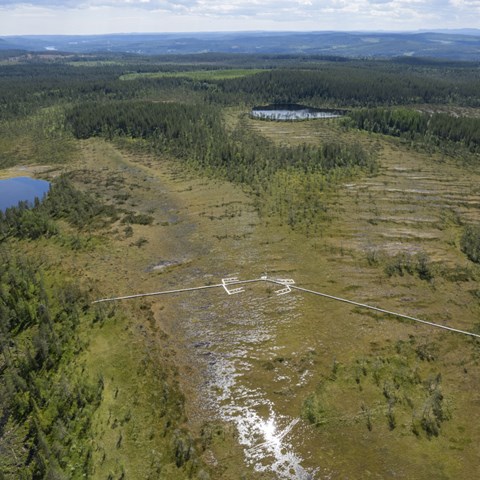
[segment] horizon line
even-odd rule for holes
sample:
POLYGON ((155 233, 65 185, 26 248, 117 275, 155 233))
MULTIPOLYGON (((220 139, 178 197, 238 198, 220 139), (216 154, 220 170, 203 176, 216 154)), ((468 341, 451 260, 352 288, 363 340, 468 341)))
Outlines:
POLYGON ((30 33, 0 35, 0 38, 15 37, 84 37, 103 36, 126 35, 172 35, 187 34, 191 35, 208 34, 252 34, 265 33, 269 34, 282 33, 308 33, 312 34, 319 33, 342 33, 346 34, 350 33, 371 34, 404 34, 427 33, 458 32, 462 32, 469 31, 476 32, 480 35, 480 28, 471 27, 457 28, 443 28, 426 29, 398 30, 359 30, 355 29, 349 30, 263 30, 216 30, 184 31, 166 32, 150 31, 140 32, 142 31, 98 33, 76 33, 70 34, 30 33))

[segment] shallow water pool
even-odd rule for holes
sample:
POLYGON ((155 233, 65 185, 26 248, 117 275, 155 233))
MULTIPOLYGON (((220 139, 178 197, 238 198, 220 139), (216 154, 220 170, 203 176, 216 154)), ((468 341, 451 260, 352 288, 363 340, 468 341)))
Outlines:
POLYGON ((43 180, 33 179, 29 177, 16 177, 11 179, 0 180, 0 211, 4 211, 8 208, 16 205, 21 201, 26 201, 32 203, 37 198, 42 199, 48 191, 50 187, 50 182, 43 180))

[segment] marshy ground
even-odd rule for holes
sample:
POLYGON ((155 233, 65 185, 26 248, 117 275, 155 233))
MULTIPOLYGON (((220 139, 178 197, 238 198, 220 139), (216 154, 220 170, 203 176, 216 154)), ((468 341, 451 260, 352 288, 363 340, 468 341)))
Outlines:
MULTIPOLYGON (((218 291, 130 301, 114 307, 125 312, 125 325, 108 326, 92 333, 89 364, 95 369, 95 359, 102 358, 113 369, 104 403, 97 413, 98 442, 108 459, 95 469, 98 478, 121 461, 126 472, 141 472, 141 464, 151 457, 144 449, 145 441, 162 446, 156 432, 146 426, 155 422, 154 396, 146 394, 150 384, 134 385, 139 379, 133 370, 129 376, 118 356, 131 349, 131 360, 142 352, 154 363, 156 355, 176 366, 178 383, 186 396, 187 414, 185 422, 205 444, 204 458, 214 478, 372 478, 450 478, 475 476, 480 454, 476 440, 480 432, 477 388, 480 384, 478 344, 467 338, 389 318, 296 292, 279 298, 261 284, 231 298, 218 291), (118 449, 118 431, 103 427, 118 405, 138 421, 119 426, 123 436, 118 449), (122 445, 134 453, 136 443, 144 453, 122 457, 122 445), (118 338, 114 351, 107 347, 109 336, 118 338), (125 404, 140 401, 141 409, 126 409, 125 404)), ((64 259, 102 297, 216 283, 227 274, 236 273, 242 278, 254 278, 263 273, 293 278, 300 285, 471 331, 478 321, 477 272, 458 249, 460 222, 478 220, 478 175, 469 168, 450 159, 419 153, 405 145, 366 133, 342 132, 335 121, 281 124, 251 120, 251 127, 270 138, 315 142, 339 133, 377 147, 380 166, 377 174, 349 180, 328 194, 328 220, 316 234, 307 236, 258 215, 248 194, 228 183, 185 173, 168 161, 125 151, 98 139, 81 142, 81 158, 73 170, 76 185, 123 209, 132 221, 124 223, 121 219, 100 237, 95 248, 64 259), (414 261, 420 253, 426 255, 431 278, 420 279, 414 268, 388 270, 388 266, 414 261)))
MULTIPOLYGON (((266 478, 474 478, 480 461, 479 432, 480 351, 478 341, 295 292, 278 298, 270 287, 260 283, 235 296, 227 296, 223 289, 122 302, 102 307, 101 322, 83 326, 82 334, 87 346, 80 360, 89 376, 104 375, 104 394, 94 417, 93 479, 124 475, 128 478, 174 478, 190 447, 182 427, 193 433, 195 451, 205 466, 197 472, 199 478, 245 479, 266 478), (166 434, 172 421, 181 426, 175 436, 177 459, 164 457, 172 438, 166 434), (184 414, 174 406, 185 402, 184 414)), ((232 273, 246 280, 263 274, 294 279, 300 286, 356 300, 466 330, 478 328, 479 303, 478 270, 458 248, 463 224, 479 222, 479 174, 469 165, 444 155, 422 153, 403 142, 342 127, 338 120, 278 124, 249 119, 243 111, 231 109, 224 115, 231 126, 243 121, 247 129, 282 144, 317 143, 335 138, 356 141, 377 153, 378 171, 345 179, 324 192, 325 218, 313 231, 293 230, 277 217, 268 217, 247 190, 185 169, 173 161, 100 139, 76 141, 73 159, 68 166, 26 167, 46 179, 66 172, 76 187, 117 208, 116 220, 75 233, 64 224, 62 241, 23 242, 21 248, 40 259, 51 274, 77 280, 89 291, 90 299, 216 283, 232 273)))

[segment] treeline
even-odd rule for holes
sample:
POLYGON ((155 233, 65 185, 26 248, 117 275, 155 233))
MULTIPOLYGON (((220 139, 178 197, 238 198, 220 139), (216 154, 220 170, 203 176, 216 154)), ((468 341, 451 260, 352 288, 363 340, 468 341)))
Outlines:
POLYGON ((113 99, 132 98, 147 93, 136 85, 118 80, 119 76, 128 71, 125 66, 115 65, 102 65, 91 67, 74 66, 62 64, 21 64, 5 65, 0 67, 0 118, 10 118, 29 114, 42 107, 47 107, 61 102, 66 103, 81 99, 113 99))
POLYGON ((476 76, 475 69, 458 69, 453 71, 441 68, 412 68, 399 67, 387 62, 368 62, 367 64, 330 62, 317 69, 276 69, 254 75, 226 81, 217 81, 219 92, 212 92, 209 97, 213 100, 229 102, 233 99, 238 102, 247 100, 259 102, 285 103, 308 102, 313 105, 358 106, 397 105, 416 103, 450 103, 467 104, 472 106, 480 104, 479 86, 480 82, 476 76))
POLYGON ((117 135, 129 136, 133 138, 155 138, 167 141, 174 141, 180 148, 185 149, 201 141, 201 137, 208 128, 213 131, 221 129, 219 117, 213 109, 202 105, 186 105, 175 103, 158 103, 143 101, 126 101, 98 103, 94 102, 83 102, 67 112, 66 121, 71 126, 73 133, 77 138, 84 139, 93 136, 103 136, 111 139, 117 135))
MULTIPOLYGON (((31 479, 35 480, 54 479, 91 478, 98 467, 94 462, 95 454, 103 464, 106 457, 113 457, 99 438, 98 425, 92 423, 106 387, 102 376, 88 371, 81 359, 90 356, 84 332, 107 321, 118 322, 114 310, 104 307, 92 308, 87 293, 74 282, 66 281, 56 265, 53 279, 49 270, 42 270, 38 262, 20 254, 25 240, 37 247, 36 240, 62 234, 59 228, 66 221, 77 236, 86 229, 97 228, 117 217, 114 208, 103 206, 87 194, 76 190, 66 176, 55 179, 44 201, 36 200, 32 206, 22 202, 0 214, 0 480, 31 479), (98 452, 103 448, 103 458, 98 452)), ((151 364, 143 356, 137 359, 143 371, 149 369, 142 381, 155 382, 152 391, 160 391, 151 410, 162 432, 155 440, 161 447, 152 462, 151 471, 157 474, 163 466, 177 478, 190 478, 202 469, 191 434, 181 428, 184 417, 184 401, 169 365, 150 352, 151 364)), ((118 420, 118 409, 103 419, 109 430, 130 421, 131 413, 118 420)), ((53 241, 51 247, 63 247, 65 242, 53 241)), ((121 449, 123 429, 116 444, 117 449, 121 449)), ((119 466, 122 472, 114 478, 124 478, 123 466, 119 466)))
POLYGON ((77 361, 78 356, 85 346, 78 334, 81 322, 90 321, 87 296, 76 284, 67 282, 61 284, 50 281, 38 265, 19 254, 14 254, 10 244, 12 239, 29 240, 56 235, 59 231, 55 219, 63 219, 77 227, 82 227, 106 212, 89 197, 75 189, 65 177, 60 177, 54 183, 45 201, 35 200, 34 205, 22 202, 0 214, 0 479, 61 479, 89 477, 92 470, 92 436, 90 429, 92 417, 102 398, 103 381, 100 377, 94 381, 87 379, 77 361))
POLYGON ((25 202, 19 202, 18 206, 7 208, 4 212, 0 211, 0 243, 10 237, 33 240, 42 237, 50 237, 58 234, 58 228, 55 220, 64 219, 77 228, 95 228, 117 218, 114 208, 101 204, 88 195, 74 188, 68 178, 61 176, 54 181, 43 203, 37 198, 32 206, 25 202))
MULTIPOLYGON (((295 147, 279 146, 249 130, 242 123, 231 133, 223 125, 220 111, 212 106, 198 105, 185 105, 172 103, 126 102, 83 103, 73 108, 66 117, 75 136, 82 138, 93 136, 102 136, 110 139, 126 137, 145 141, 155 153, 172 155, 191 167, 250 187, 257 197, 277 195, 271 187, 286 176, 278 173, 283 172, 290 177, 299 175, 304 179, 295 186, 299 191, 289 209, 290 226, 295 226, 305 210, 303 204, 307 196, 301 194, 303 189, 311 190, 313 186, 307 176, 315 174, 323 179, 324 188, 308 194, 317 196, 335 182, 336 177, 342 177, 359 169, 374 171, 377 166, 373 156, 358 144, 343 144, 336 142, 329 142, 319 146, 301 146, 295 147), (296 212, 294 216, 298 220, 292 220, 292 208, 296 212), (340 171, 344 174, 331 174, 340 171), (297 208, 295 201, 300 203, 297 208)), ((308 215, 312 222, 317 210, 314 206, 313 213, 308 215)), ((283 209, 275 209, 282 217, 283 209)))
POLYGON ((356 61, 333 57, 277 55, 240 55, 211 54, 182 57, 106 57, 98 65, 80 61, 68 63, 43 63, 38 61, 0 66, 0 116, 6 118, 28 114, 39 108, 62 102, 116 100, 178 95, 178 89, 197 93, 208 103, 220 104, 308 102, 312 105, 357 106, 401 105, 415 103, 444 103, 475 106, 480 105, 480 83, 476 64, 460 63, 444 64, 419 60, 408 65, 392 61, 356 61), (267 69, 261 73, 234 79, 204 81, 183 77, 171 78, 139 78, 128 82, 120 80, 123 74, 150 72, 181 72, 193 70, 240 67, 267 69))
POLYGON ((0 66, 0 115, 3 119, 30 114, 37 108, 51 105, 62 99, 71 97, 75 92, 88 87, 100 86, 105 78, 100 78, 92 71, 90 77, 85 78, 86 71, 78 70, 76 77, 74 68, 61 65, 26 64, 0 66))
POLYGON ((91 470, 91 436, 89 430, 93 413, 101 400, 103 385, 102 378, 95 382, 88 381, 74 363, 74 358, 83 347, 77 334, 78 326, 85 314, 86 298, 75 285, 68 285, 48 287, 39 268, 22 257, 14 255, 4 245, 0 249, 1 262, 0 267, 0 467, 1 477, 7 479, 29 478, 34 479, 54 478, 60 479, 88 477, 91 470))
POLYGON ((428 114, 405 108, 396 109, 375 108, 371 109, 363 109, 350 112, 349 116, 352 120, 355 127, 369 131, 416 140, 420 139, 423 141, 438 144, 446 141, 460 144, 465 147, 471 152, 476 153, 480 152, 480 118, 473 118, 449 115, 444 113, 428 114))
POLYGON ((111 139, 118 135, 148 140, 156 151, 172 153, 195 166, 220 172, 228 179, 253 186, 267 182, 278 169, 293 168, 306 172, 323 171, 354 166, 365 167, 372 166, 372 158, 359 144, 345 145, 334 142, 327 143, 319 147, 305 145, 298 147, 280 147, 240 126, 231 135, 224 127, 219 110, 210 106, 144 102, 110 102, 105 104, 91 103, 83 103, 72 109, 66 117, 76 138, 87 138, 91 136, 103 136, 111 139))

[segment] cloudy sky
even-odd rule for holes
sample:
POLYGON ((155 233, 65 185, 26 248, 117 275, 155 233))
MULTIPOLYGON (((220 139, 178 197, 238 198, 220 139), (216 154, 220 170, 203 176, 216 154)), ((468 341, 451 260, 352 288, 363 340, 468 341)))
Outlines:
POLYGON ((0 35, 33 34, 85 34, 147 32, 174 32, 280 30, 405 30, 451 28, 480 28, 480 0, 258 0, 58 0, 0 0, 0 35))

